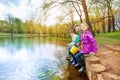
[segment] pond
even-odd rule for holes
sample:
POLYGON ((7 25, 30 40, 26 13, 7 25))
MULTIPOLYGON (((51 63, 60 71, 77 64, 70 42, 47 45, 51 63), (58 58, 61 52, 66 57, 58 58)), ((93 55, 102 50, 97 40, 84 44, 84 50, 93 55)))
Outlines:
POLYGON ((62 71, 61 69, 62 67, 67 65, 67 61, 65 59, 67 47, 65 45, 66 41, 59 40, 55 39, 39 38, 12 38, 12 39, 7 37, 1 38, 0 36, 0 80, 55 80, 52 78, 56 78, 54 76, 62 71))

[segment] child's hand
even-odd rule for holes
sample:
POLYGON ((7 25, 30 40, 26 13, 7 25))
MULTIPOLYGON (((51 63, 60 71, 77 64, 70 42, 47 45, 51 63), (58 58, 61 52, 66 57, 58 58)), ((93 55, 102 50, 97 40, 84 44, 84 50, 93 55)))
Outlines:
POLYGON ((73 42, 69 43, 67 45, 69 46, 73 44, 73 42))
POLYGON ((91 52, 88 54, 95 56, 96 53, 92 52, 91 52))
POLYGON ((80 42, 79 42, 77 43, 75 44, 79 46, 80 46, 80 42))
POLYGON ((70 46, 72 44, 69 43, 66 45, 70 46))

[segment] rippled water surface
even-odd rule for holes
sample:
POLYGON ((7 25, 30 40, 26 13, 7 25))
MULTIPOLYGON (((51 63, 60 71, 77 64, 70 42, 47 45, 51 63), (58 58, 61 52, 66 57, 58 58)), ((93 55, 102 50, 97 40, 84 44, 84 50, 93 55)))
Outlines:
POLYGON ((52 39, 40 38, 12 38, 14 39, 8 38, 0 38, 0 80, 53 80, 53 77, 62 70, 61 69, 62 66, 67 64, 66 59, 65 61, 66 47, 64 46, 65 42, 66 41, 61 41, 52 39))

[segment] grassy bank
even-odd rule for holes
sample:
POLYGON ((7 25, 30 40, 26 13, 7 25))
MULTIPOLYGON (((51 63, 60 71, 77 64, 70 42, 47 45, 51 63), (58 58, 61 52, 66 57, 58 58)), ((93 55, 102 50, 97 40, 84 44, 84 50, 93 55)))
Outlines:
POLYGON ((118 32, 104 33, 96 34, 96 37, 95 37, 99 45, 100 44, 120 44, 120 31, 118 32))
MULTIPOLYGON (((25 37, 32 36, 30 34, 13 34, 14 37, 25 37)), ((9 33, 0 33, 0 37, 11 37, 11 34, 9 33)))
MULTIPOLYGON (((19 34, 15 33, 14 32, 13 37, 43 37, 51 39, 64 40, 68 40, 70 43, 71 39, 69 38, 62 38, 56 37, 52 37, 48 35, 40 34, 25 34, 23 33, 19 34)), ((9 33, 0 33, 0 37, 11 37, 11 34, 9 33)))
MULTIPOLYGON (((96 38, 98 44, 120 44, 120 31, 118 32, 104 33, 96 34, 95 38, 96 38)), ((14 37, 45 37, 44 35, 32 34, 33 35, 29 34, 14 34, 14 37)), ((68 40, 68 42, 71 42, 71 39, 69 38, 62 38, 50 37, 46 37, 48 38, 56 39, 61 40, 68 40)), ((0 37, 9 37, 12 35, 9 33, 0 33, 0 37)))
MULTIPOLYGON (((18 33, 14 33, 13 36, 14 37, 46 37, 46 35, 42 34, 30 34, 20 33, 22 34, 18 33)), ((11 33, 0 33, 0 37, 11 37, 11 33)))
MULTIPOLYGON (((98 44, 102 45, 103 44, 120 44, 120 30, 119 32, 115 32, 105 33, 96 34, 95 39, 96 39, 98 44)), ((61 38, 51 37, 53 38, 61 40, 68 40, 68 42, 71 42, 71 38, 61 38)), ((51 38, 50 36, 49 38, 51 38)))

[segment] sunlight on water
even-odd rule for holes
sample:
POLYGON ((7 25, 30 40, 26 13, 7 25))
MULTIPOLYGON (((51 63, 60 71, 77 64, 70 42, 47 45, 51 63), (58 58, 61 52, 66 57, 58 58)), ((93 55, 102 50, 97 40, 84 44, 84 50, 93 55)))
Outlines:
POLYGON ((0 48, 0 61, 5 60, 7 60, 10 56, 11 55, 6 53, 8 52, 4 49, 0 48))
MULTIPOLYGON (((60 72, 60 70, 61 64, 66 63, 65 60, 65 54, 66 48, 62 46, 56 46, 56 44, 47 43, 41 44, 37 44, 34 42, 33 41, 32 45, 27 46, 27 45, 18 46, 21 48, 17 49, 18 43, 12 43, 12 45, 6 46, 0 46, 0 76, 0 80, 52 80, 52 77, 58 73, 60 72), (58 55, 62 57, 58 58, 58 55)), ((22 42, 21 44, 23 44, 22 42)))

